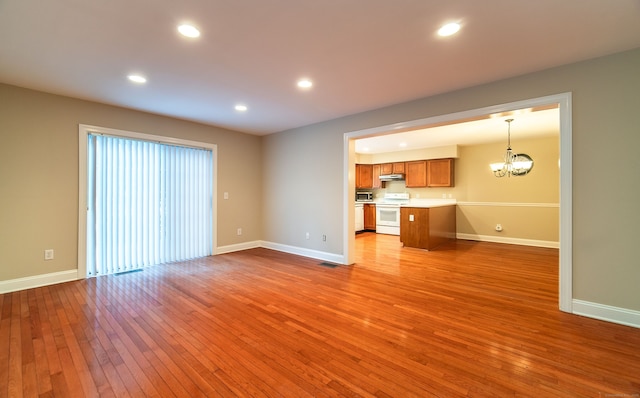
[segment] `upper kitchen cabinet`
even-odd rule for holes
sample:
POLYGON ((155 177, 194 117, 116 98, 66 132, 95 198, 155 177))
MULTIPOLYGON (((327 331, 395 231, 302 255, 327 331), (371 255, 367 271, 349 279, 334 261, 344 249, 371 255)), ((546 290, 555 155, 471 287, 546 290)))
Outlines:
POLYGON ((381 170, 381 165, 379 164, 375 164, 373 165, 372 166, 372 188, 382 188, 386 187, 384 182, 380 180, 381 170))
POLYGON ((383 175, 394 174, 402 174, 406 173, 405 162, 396 162, 392 163, 388 163, 380 164, 381 168, 381 174, 383 175))
POLYGON ((407 162, 405 167, 406 171, 405 182, 407 188, 426 187, 427 185, 427 160, 420 160, 418 161, 411 161, 407 162))
POLYGON ((395 174, 404 174, 406 171, 406 166, 405 162, 394 162, 393 164, 393 168, 392 173, 395 174))
POLYGON ((406 187, 410 188, 427 187, 454 187, 454 158, 448 158, 446 159, 439 159, 412 161, 406 162, 406 187))
POLYGON ((369 164, 356 164, 355 185, 356 189, 368 188, 369 189, 373 188, 373 165, 369 164))
POLYGON ((448 158, 446 159, 435 159, 427 161, 427 187, 454 187, 454 158, 448 158))

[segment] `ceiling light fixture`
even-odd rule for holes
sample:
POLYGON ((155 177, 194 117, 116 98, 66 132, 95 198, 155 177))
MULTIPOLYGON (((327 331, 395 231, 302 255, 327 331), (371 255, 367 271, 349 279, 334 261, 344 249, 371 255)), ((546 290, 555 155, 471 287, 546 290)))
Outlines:
POLYGON ((242 104, 239 104, 235 106, 235 110, 240 112, 244 112, 247 111, 248 107, 247 106, 242 104))
POLYGON ((439 36, 445 37, 450 36, 456 33, 460 30, 461 27, 459 23, 453 22, 442 26, 437 32, 439 36))
POLYGON ((300 88, 307 89, 312 87, 313 85, 312 81, 308 79, 304 78, 302 79, 301 79, 297 82, 297 86, 300 88))
POLYGON ((507 119, 505 120, 508 124, 508 144, 506 153, 505 153, 503 162, 495 163, 490 164, 491 169, 496 177, 512 176, 523 176, 529 173, 533 166, 533 159, 529 156, 525 154, 517 154, 513 153, 510 143, 510 128, 511 122, 515 119, 507 119))
POLYGON ((186 37, 192 38, 196 38, 200 36, 200 31, 195 27, 191 25, 187 24, 181 24, 183 25, 179 25, 177 29, 178 29, 179 33, 186 37))
POLYGON ((132 75, 128 75, 128 79, 134 83, 143 84, 147 82, 147 79, 143 76, 135 74, 130 74, 132 75))

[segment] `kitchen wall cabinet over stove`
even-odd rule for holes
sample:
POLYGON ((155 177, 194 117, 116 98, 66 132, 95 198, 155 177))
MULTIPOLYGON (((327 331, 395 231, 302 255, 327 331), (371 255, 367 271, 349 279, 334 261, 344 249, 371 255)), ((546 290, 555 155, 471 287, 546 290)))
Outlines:
POLYGON ((404 174, 406 171, 405 166, 405 162, 395 162, 393 163, 388 163, 380 164, 381 168, 381 173, 382 175, 393 174, 404 174))

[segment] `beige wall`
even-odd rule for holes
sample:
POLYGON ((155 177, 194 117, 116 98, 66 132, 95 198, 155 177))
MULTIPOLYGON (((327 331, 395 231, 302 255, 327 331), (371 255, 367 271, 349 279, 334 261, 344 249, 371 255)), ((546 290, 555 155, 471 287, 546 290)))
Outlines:
POLYGON ((260 203, 262 189, 260 170, 262 161, 260 138, 213 127, 96 103, 38 92, 0 84, 0 281, 68 270, 77 269, 78 209, 78 124, 85 124, 218 144, 218 245, 222 246, 260 239, 261 214, 260 203), (45 249, 55 249, 55 259, 45 262, 42 255, 45 249), (239 227, 243 227, 243 235, 238 237, 235 230, 239 227), (221 194, 229 191, 230 199, 224 201, 221 194))
POLYGON ((458 233, 541 241, 550 243, 559 241, 559 136, 538 139, 518 140, 512 141, 514 150, 526 153, 534 159, 534 167, 528 175, 520 177, 511 177, 495 178, 489 169, 489 163, 499 160, 505 149, 504 143, 460 147, 460 157, 456 162, 456 187, 453 195, 460 203, 457 214, 458 233), (504 229, 500 232, 495 230, 496 224, 501 224, 504 229))
MULTIPOLYGON (((265 238, 278 243, 296 245, 299 239, 297 231, 302 223, 309 225, 321 224, 342 242, 341 229, 342 218, 341 199, 346 194, 342 187, 342 166, 336 168, 335 163, 343 163, 343 134, 353 131, 528 99, 572 91, 573 166, 573 298, 617 307, 640 310, 640 292, 637 288, 640 275, 636 250, 636 231, 640 218, 636 203, 640 193, 640 179, 636 176, 640 167, 640 159, 635 152, 640 145, 640 113, 637 108, 640 85, 640 49, 530 74, 346 117, 265 137, 264 167, 273 173, 285 173, 299 167, 322 172, 314 174, 297 174, 287 181, 287 186, 315 187, 314 192, 324 197, 325 201, 314 201, 312 207, 306 201, 290 202, 291 213, 282 212, 282 203, 290 199, 287 195, 295 189, 274 190, 265 185, 264 215, 279 210, 279 224, 269 225, 265 238), (287 159, 287 153, 307 152, 308 157, 296 156, 295 161, 287 159), (304 213, 303 221, 297 218, 304 213)), ((337 254, 343 254, 342 246, 331 246, 330 250, 337 254)), ((322 242, 315 242, 309 247, 323 251, 322 242)))

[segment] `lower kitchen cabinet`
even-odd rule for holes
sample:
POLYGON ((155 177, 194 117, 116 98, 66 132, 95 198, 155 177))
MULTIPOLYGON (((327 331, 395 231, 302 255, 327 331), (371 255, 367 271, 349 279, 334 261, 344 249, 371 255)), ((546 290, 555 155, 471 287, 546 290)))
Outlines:
POLYGON ((376 208, 375 204, 364 204, 364 229, 369 230, 376 231, 376 208))
POLYGON ((456 205, 442 206, 428 208, 420 207, 402 207, 400 211, 400 240, 405 247, 411 247, 431 250, 440 245, 452 239, 456 239, 456 205))

